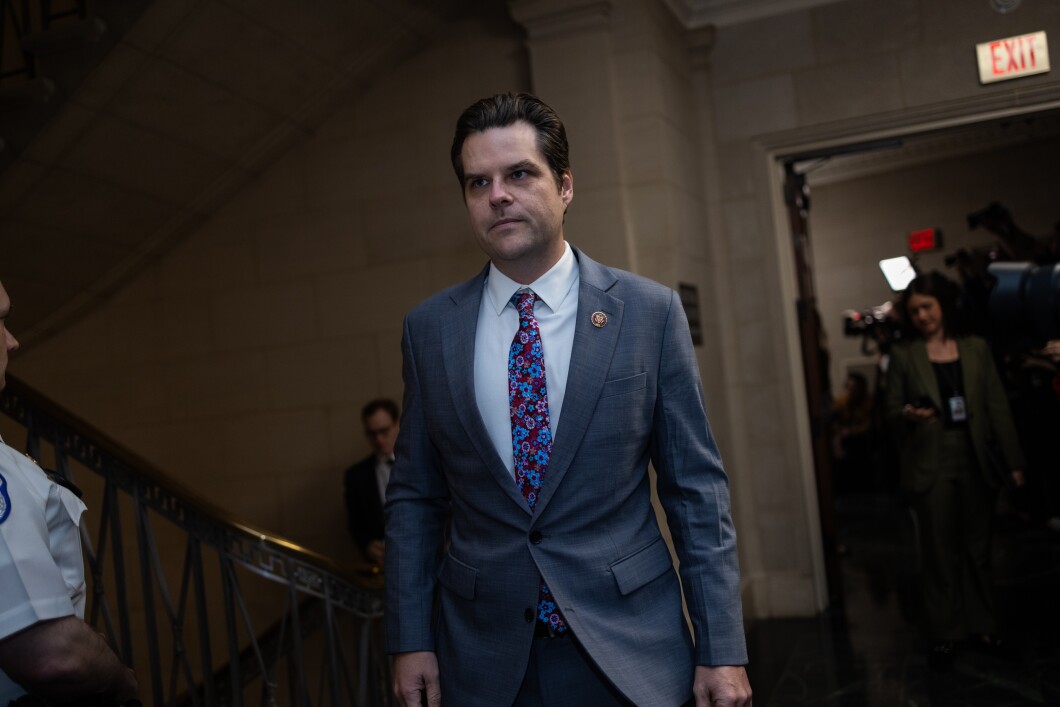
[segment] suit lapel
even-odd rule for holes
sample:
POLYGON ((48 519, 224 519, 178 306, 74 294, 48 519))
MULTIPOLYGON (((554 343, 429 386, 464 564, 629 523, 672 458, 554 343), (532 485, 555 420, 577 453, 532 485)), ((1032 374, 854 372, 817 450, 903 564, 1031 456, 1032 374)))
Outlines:
POLYGON ((607 375, 622 326, 624 303, 606 292, 618 281, 611 271, 590 259, 575 248, 574 252, 578 258, 580 274, 578 309, 568 377, 561 418, 549 461, 548 470, 534 510, 535 514, 540 514, 565 476, 585 434, 607 375), (591 319, 593 312, 603 312, 608 318, 604 327, 593 326, 591 319))
POLYGON ((453 307, 443 328, 442 359, 447 380, 457 417, 489 472, 520 508, 527 513, 531 512, 510 474, 494 448, 479 411, 474 384, 475 343, 479 311, 483 292, 483 283, 489 265, 479 275, 450 293, 453 307))

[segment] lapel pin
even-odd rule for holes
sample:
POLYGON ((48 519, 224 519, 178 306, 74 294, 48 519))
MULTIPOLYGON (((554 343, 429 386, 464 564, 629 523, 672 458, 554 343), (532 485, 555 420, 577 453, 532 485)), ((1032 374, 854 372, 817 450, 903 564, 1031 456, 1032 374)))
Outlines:
POLYGON ((591 321, 594 326, 598 328, 602 328, 606 325, 608 320, 607 316, 604 312, 600 311, 595 311, 591 316, 591 321))

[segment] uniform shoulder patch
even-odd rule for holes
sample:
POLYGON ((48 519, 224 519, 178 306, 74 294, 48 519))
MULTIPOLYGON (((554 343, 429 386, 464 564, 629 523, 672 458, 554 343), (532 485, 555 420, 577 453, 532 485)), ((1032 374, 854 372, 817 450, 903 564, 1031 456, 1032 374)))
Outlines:
POLYGON ((3 524, 9 516, 11 508, 11 503, 7 488, 7 482, 4 476, 0 473, 0 524, 3 524))

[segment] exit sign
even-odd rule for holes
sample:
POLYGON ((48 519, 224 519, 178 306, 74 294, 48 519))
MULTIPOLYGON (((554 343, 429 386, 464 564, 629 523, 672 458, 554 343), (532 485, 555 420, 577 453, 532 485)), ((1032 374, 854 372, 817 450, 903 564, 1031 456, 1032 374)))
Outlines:
POLYGON ((913 231, 908 234, 908 242, 910 251, 914 253, 919 253, 937 250, 941 248, 941 231, 936 228, 928 228, 913 231))
POLYGON ((1040 31, 978 44, 977 51, 980 82, 984 84, 1048 72, 1050 68, 1046 32, 1040 31))

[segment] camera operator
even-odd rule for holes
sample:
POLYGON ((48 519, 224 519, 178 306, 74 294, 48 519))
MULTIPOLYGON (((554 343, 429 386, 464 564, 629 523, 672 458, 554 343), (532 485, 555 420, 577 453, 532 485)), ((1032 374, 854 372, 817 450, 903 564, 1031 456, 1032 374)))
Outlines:
POLYGON ((868 491, 873 480, 869 473, 873 468, 872 439, 874 403, 866 375, 853 371, 848 373, 844 382, 843 391, 833 402, 834 417, 832 426, 834 470, 834 483, 837 496, 868 491))
POLYGON ((1013 406, 1022 443, 1027 452, 1028 489, 1022 510, 1023 518, 1041 523, 1060 532, 1060 475, 1058 471, 1055 437, 1060 425, 1060 285, 1060 263, 1005 262, 992 264, 988 273, 996 282, 990 295, 989 306, 992 325, 997 333, 997 340, 1003 343, 1008 364, 1006 371, 1014 391, 1013 406))
MULTIPOLYGON (((100 634, 83 621, 86 588, 78 525, 85 507, 69 484, 51 478, 28 458, 0 441, 0 706, 113 705, 136 698, 138 687, 134 673, 123 665, 100 634)), ((3 386, 8 356, 19 344, 5 326, 11 301, 0 283, 0 390, 3 386)))
POLYGON ((1013 401, 1013 408, 1021 438, 1027 456, 1028 490, 1025 513, 1028 518, 1055 531, 1060 531, 1060 470, 1057 463, 1055 438, 1060 425, 1060 339, 1047 341, 1043 346, 1030 349, 1016 358, 1019 368, 1012 373, 1018 393, 1013 401))
MULTIPOLYGON (((868 479, 862 479, 867 484, 861 490, 880 491, 890 494, 897 490, 899 465, 896 450, 891 437, 887 432, 885 409, 887 372, 892 347, 902 341, 904 336, 900 316, 891 301, 885 301, 880 305, 860 310, 847 310, 843 311, 845 337, 860 337, 862 355, 875 357, 875 369, 871 385, 866 378, 866 394, 871 400, 871 417, 868 428, 867 446, 868 455, 871 461, 865 468, 870 469, 868 479)), ((839 449, 834 449, 833 454, 838 466, 837 474, 842 474, 845 466, 850 469, 853 465, 845 462, 839 449)), ((839 400, 835 404, 837 411, 842 407, 839 400)), ((837 418, 837 423, 841 425, 842 421, 837 418)))

